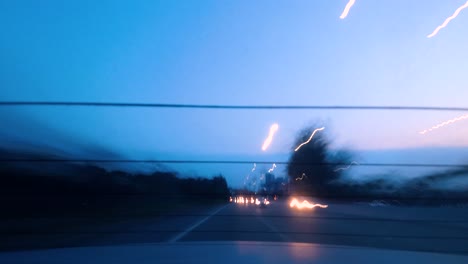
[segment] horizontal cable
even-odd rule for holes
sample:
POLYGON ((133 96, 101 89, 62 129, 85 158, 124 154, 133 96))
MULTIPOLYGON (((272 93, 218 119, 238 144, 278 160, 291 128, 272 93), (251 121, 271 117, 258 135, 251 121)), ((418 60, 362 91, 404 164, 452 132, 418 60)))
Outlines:
MULTIPOLYGON (((285 215, 262 215, 263 218, 293 219, 325 220, 342 221, 359 221, 382 222, 418 223, 433 224, 453 224, 468 223, 468 219, 442 220, 420 219, 409 219, 387 218, 356 217, 322 216, 285 215)), ((75 215, 77 216, 43 217, 45 219, 62 219, 65 221, 68 219, 78 220, 105 219, 130 219, 134 217, 151 217, 168 218, 191 217, 203 217, 210 216, 210 214, 138 214, 134 215, 123 215, 107 216, 103 215, 85 216, 75 215)), ((226 217, 231 218, 257 218, 259 215, 251 214, 218 214, 211 217, 218 218, 226 217)), ((12 219, 40 219, 40 217, 21 217, 17 216, 12 219)))
POLYGON ((175 108, 198 109, 249 109, 266 110, 271 109, 294 110, 308 109, 311 110, 407 110, 430 111, 468 111, 468 107, 461 107, 417 106, 345 106, 341 105, 329 106, 307 105, 300 106, 296 105, 222 105, 200 104, 175 104, 153 103, 140 103, 118 102, 84 102, 62 101, 1 101, 0 106, 68 106, 91 107, 128 107, 151 108, 175 108))
MULTIPOLYGON (((4 190, 0 193, 0 197, 25 197, 23 198, 40 197, 44 198, 53 197, 89 199, 93 199, 109 197, 144 197, 150 199, 163 199, 167 198, 184 200, 197 199, 203 200, 210 199, 216 201, 227 201, 228 195, 225 197, 219 197, 225 194, 213 193, 183 193, 177 194, 179 193, 170 194, 158 192, 134 193, 106 193, 101 191, 97 192, 85 192, 73 193, 69 191, 67 192, 49 192, 45 193, 39 192, 21 192, 21 190, 14 190, 16 193, 9 193, 4 190)), ((386 196, 344 195, 310 195, 304 194, 290 195, 290 197, 311 197, 311 199, 319 199, 332 202, 346 201, 350 200, 354 202, 365 202, 371 200, 382 200, 391 204, 389 205, 397 206, 402 202, 417 201, 415 202, 426 201, 432 201, 434 200, 443 202, 448 201, 459 201, 458 204, 468 204, 468 196, 440 197, 442 196, 424 196, 424 192, 421 196, 398 196, 397 192, 394 196, 390 194, 386 196)), ((239 196, 250 197, 265 196, 261 194, 246 194, 241 191, 237 194, 233 194, 232 198, 239 196)), ((266 194, 269 196, 273 196, 275 194, 266 194)), ((281 200, 287 200, 287 198, 281 198, 281 200)), ((174 192, 180 191, 179 189, 174 192)))
MULTIPOLYGON (((182 164, 251 164, 255 163, 260 164, 284 164, 320 166, 346 166, 350 163, 336 163, 328 162, 324 163, 304 162, 295 162, 291 163, 287 161, 246 161, 224 160, 167 160, 145 159, 48 159, 13 159, 7 158, 9 159, 0 159, 0 162, 9 163, 7 162, 16 163, 61 163, 65 162, 86 163, 159 163, 182 164)), ((411 163, 359 163, 359 165, 353 165, 352 167, 405 167, 441 167, 468 168, 468 164, 433 164, 411 163)))
MULTIPOLYGON (((352 237, 361 237, 382 238, 386 239, 390 238, 409 239, 416 239, 449 240, 468 240, 468 236, 423 236, 376 234, 363 234, 341 233, 317 232, 305 232, 283 231, 263 231, 241 230, 193 230, 189 233, 226 233, 259 234, 270 234, 301 235, 337 236, 352 237)), ((95 234, 148 234, 171 233, 177 233, 184 232, 187 230, 132 230, 110 231, 0 231, 0 235, 35 235, 46 234, 95 234)))

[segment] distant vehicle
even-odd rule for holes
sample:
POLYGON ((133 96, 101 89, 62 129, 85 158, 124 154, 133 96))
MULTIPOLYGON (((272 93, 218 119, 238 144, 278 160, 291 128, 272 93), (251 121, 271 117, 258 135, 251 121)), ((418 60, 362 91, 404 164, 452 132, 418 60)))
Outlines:
POLYGON ((259 203, 256 203, 262 208, 266 208, 266 206, 270 204, 269 200, 267 198, 263 197, 259 200, 259 203))

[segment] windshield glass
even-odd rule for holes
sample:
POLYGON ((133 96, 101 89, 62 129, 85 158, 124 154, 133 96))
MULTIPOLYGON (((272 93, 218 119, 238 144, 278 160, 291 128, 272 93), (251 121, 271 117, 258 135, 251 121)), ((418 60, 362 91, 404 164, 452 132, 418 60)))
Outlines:
POLYGON ((466 78, 468 51, 468 2, 463 0, 441 1, 346 1, 191 1, 20 1, 0 2, 0 84, 0 156, 1 252, 64 247, 126 245, 130 244, 241 241, 308 243, 464 255, 468 254, 468 118, 466 78))

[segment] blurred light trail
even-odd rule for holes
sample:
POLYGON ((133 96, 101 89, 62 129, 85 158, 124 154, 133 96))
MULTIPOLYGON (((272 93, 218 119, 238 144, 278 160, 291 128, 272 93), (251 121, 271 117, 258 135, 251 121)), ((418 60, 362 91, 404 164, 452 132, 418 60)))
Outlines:
POLYGON ((418 133, 420 134, 425 134, 432 131, 447 125, 460 121, 466 119, 468 119, 468 114, 466 114, 461 116, 460 116, 446 121, 436 125, 428 129, 423 130, 418 133))
POLYGON ((334 171, 336 172, 342 170, 346 170, 350 168, 353 164, 355 165, 359 165, 359 163, 355 161, 351 162, 347 167, 343 167, 335 169, 334 171))
POLYGON ((340 19, 342 19, 346 18, 352 6, 354 5, 355 1, 356 0, 350 0, 345 7, 345 10, 344 8, 342 15, 341 13, 340 19))
POLYGON ((316 129, 315 129, 308 140, 307 141, 300 144, 295 150, 296 153, 303 145, 304 145, 309 143, 317 131, 321 131, 325 129, 325 127, 320 128, 316 129))
POLYGON ((273 167, 269 169, 268 172, 269 173, 273 172, 276 167, 276 166, 275 162, 272 166, 273 167))
POLYGON ((446 27, 449 22, 453 19, 457 17, 458 15, 463 9, 468 7, 468 0, 467 2, 456 10, 453 15, 449 17, 444 21, 442 25, 438 26, 432 33, 427 36, 427 38, 430 38, 435 36, 442 28, 446 27))
POLYGON ((254 163, 253 167, 251 171, 251 172, 255 171, 256 167, 256 163, 254 163))
POLYGON ((290 206, 291 208, 295 206, 299 209, 306 208, 311 209, 317 207, 323 208, 327 208, 328 206, 329 205, 317 204, 312 204, 305 200, 301 203, 300 204, 296 198, 295 198, 291 200, 290 206))
POLYGON ((301 181, 305 178, 303 177, 307 177, 308 176, 304 173, 300 176, 302 177, 298 177, 294 180, 298 181, 296 180, 301 180, 301 181))
POLYGON ((260 178, 260 182, 261 181, 265 179, 265 174, 261 174, 260 178))
POLYGON ((274 135, 278 129, 279 127, 277 123, 274 123, 270 128, 269 134, 267 138, 265 140, 263 144, 262 149, 264 151, 268 148, 272 141, 274 135))

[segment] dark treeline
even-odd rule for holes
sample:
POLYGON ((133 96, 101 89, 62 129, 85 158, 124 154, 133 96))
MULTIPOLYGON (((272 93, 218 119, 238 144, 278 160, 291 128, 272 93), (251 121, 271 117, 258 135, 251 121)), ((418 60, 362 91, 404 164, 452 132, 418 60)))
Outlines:
POLYGON ((0 189, 2 216, 13 212, 22 213, 37 211, 44 212, 54 210, 58 213, 87 207, 99 210, 102 206, 110 207, 126 205, 134 206, 138 203, 152 201, 152 206, 157 207, 171 206, 182 203, 201 203, 227 201, 229 196, 229 190, 225 178, 221 175, 210 178, 186 178, 180 177, 174 172, 158 171, 147 174, 133 174, 122 171, 108 171, 96 165, 65 163, 51 163, 43 162, 35 163, 1 162, 0 167, 0 189))
MULTIPOLYGON (((468 179, 468 168, 463 168, 402 180, 398 181, 394 180, 397 175, 382 175, 376 179, 359 181, 345 180, 342 176, 345 165, 337 165, 332 164, 351 164, 353 155, 345 150, 331 152, 330 139, 326 137, 325 130, 315 134, 313 138, 309 143, 304 145, 298 150, 293 149, 287 167, 289 178, 291 194, 297 194, 356 201, 382 199, 399 203, 435 204, 464 203, 468 202, 468 196, 466 188, 442 188, 447 182, 463 178, 468 179)), ((307 141, 314 130, 313 126, 300 131, 296 139, 295 146, 307 141)))

